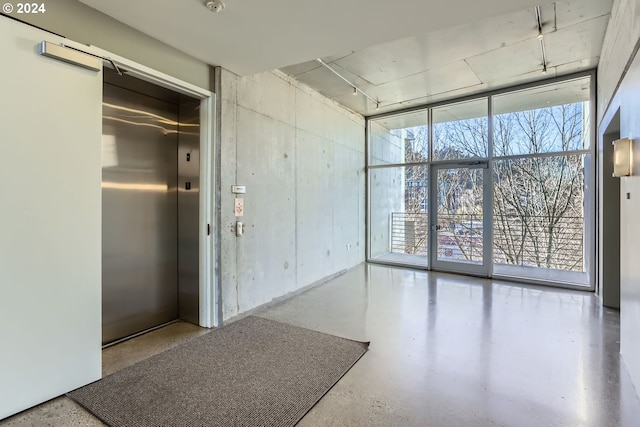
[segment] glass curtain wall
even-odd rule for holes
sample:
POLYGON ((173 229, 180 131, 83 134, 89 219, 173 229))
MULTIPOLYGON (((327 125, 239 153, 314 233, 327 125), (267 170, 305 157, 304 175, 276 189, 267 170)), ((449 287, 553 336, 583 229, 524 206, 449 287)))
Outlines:
POLYGON ((448 259, 478 264, 484 254, 488 275, 579 287, 593 287, 591 278, 594 228, 593 152, 591 129, 591 74, 519 90, 505 90, 478 99, 441 105, 369 120, 368 172, 369 194, 369 260, 373 261, 440 269, 439 260, 448 259), (481 197, 488 198, 488 209, 480 216, 481 197), (481 173, 489 184, 482 193, 478 184, 481 173), (487 169, 468 169, 476 162, 487 169), (463 173, 476 175, 464 179, 463 173), (429 203, 430 194, 435 203, 429 203))
POLYGON ((428 268, 429 252, 429 205, 428 201, 429 185, 429 174, 428 163, 430 154, 428 118, 426 112, 410 113, 369 122, 369 169, 368 173, 369 191, 369 260, 428 268))
POLYGON ((501 95, 493 97, 494 148, 493 179, 494 274, 582 285, 589 285, 589 250, 588 237, 595 222, 588 215, 590 198, 587 193, 592 176, 592 166, 590 123, 590 78, 585 78, 501 95))
POLYGON ((481 275, 488 275, 489 254, 484 248, 484 241, 491 233, 485 222, 488 218, 485 214, 485 182, 488 178, 485 171, 488 161, 489 142, 488 123, 488 98, 483 98, 441 106, 431 109, 432 124, 433 160, 430 165, 432 172, 432 197, 434 201, 431 214, 435 229, 432 243, 434 256, 431 265, 435 268, 481 275))

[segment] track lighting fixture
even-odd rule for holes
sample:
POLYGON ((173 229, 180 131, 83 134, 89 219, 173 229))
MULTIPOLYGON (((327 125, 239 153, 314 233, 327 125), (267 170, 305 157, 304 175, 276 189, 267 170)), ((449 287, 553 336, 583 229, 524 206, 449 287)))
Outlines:
POLYGON ((546 50, 545 46, 544 37, 542 30, 541 10, 540 6, 536 6, 535 10, 536 14, 536 19, 538 31, 538 35, 537 37, 540 43, 541 54, 542 58, 542 74, 547 74, 548 62, 547 64, 546 50))
POLYGON ((375 109, 377 110, 379 109, 380 101, 373 98, 360 89, 353 83, 347 79, 339 73, 333 68, 327 64, 321 59, 317 57, 316 61, 326 68, 345 82, 350 85, 353 89, 352 94, 355 96, 359 94, 363 95, 367 99, 375 105, 375 109))

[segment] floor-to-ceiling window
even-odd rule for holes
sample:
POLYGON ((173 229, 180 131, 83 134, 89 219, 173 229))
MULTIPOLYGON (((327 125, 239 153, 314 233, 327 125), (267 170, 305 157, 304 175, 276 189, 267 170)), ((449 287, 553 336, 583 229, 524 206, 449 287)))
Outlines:
POLYGON ((585 78, 499 95, 493 97, 494 151, 493 174, 494 274, 548 280, 585 285, 589 284, 589 236, 595 222, 589 214, 589 203, 591 199, 587 193, 591 176, 592 164, 590 129, 590 78, 585 78), (591 219, 587 228, 586 219, 591 219))
POLYGON ((369 189, 369 258, 380 261, 422 267, 428 267, 429 247, 429 173, 428 162, 430 158, 428 117, 426 110, 411 114, 404 114, 369 123, 369 171, 368 175, 369 189))
POLYGON ((489 275, 490 253, 490 214, 489 196, 490 186, 489 164, 488 97, 480 98, 431 108, 432 138, 432 160, 430 167, 432 173, 431 198, 433 202, 431 209, 433 229, 431 242, 432 252, 431 266, 437 269, 484 275, 489 275))
POLYGON ((368 219, 368 260, 373 261, 484 275, 501 276, 532 281, 591 288, 594 226, 593 185, 594 179, 591 113, 592 109, 592 74, 584 74, 548 83, 500 91, 480 97, 426 107, 422 109, 376 117, 368 121, 369 142, 368 169, 369 200, 368 219))

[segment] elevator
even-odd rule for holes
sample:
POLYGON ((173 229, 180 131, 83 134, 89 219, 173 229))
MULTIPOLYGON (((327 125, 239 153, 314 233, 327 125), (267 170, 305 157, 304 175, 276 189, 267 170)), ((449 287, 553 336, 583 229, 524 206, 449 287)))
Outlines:
POLYGON ((102 341, 105 345, 179 319, 198 324, 199 306, 199 195, 200 101, 125 74, 121 76, 105 68, 103 90, 102 174, 102 341))

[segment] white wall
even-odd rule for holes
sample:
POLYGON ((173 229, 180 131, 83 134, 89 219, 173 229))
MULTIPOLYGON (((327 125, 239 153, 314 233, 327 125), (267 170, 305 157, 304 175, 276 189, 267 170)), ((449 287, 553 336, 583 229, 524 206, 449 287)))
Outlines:
POLYGON ((101 124, 102 72, 92 71, 39 55, 35 47, 44 40, 57 45, 63 39, 0 16, 0 49, 4 67, 0 75, 5 82, 0 99, 0 181, 3 185, 0 207, 2 218, 0 222, 0 419, 99 379, 101 375, 101 187, 100 130, 101 124))
POLYGON ((620 114, 620 136, 634 139, 634 166, 635 176, 622 178, 620 184, 621 215, 620 226, 620 276, 621 354, 637 390, 640 390, 640 264, 638 260, 638 243, 640 239, 640 222, 637 217, 640 209, 640 138, 640 56, 633 56, 640 39, 640 0, 616 0, 604 44, 598 77, 598 85, 599 119, 599 144, 603 143, 602 134, 607 128, 619 110, 620 114), (629 68, 621 81, 621 77, 628 66, 629 68))
POLYGON ((32 24, 56 33, 80 43, 96 46, 200 87, 211 90, 212 74, 210 66, 190 56, 85 5, 75 0, 55 0, 46 2, 46 12, 42 14, 25 14, 13 16, 32 24))
POLYGON ((297 290, 364 261, 365 176, 364 171, 364 119, 278 71, 266 72, 244 78, 222 69, 221 110, 222 117, 221 130, 221 279, 224 320, 297 290), (247 191, 244 197, 245 213, 240 220, 246 225, 243 237, 235 237, 234 195, 230 192, 233 184, 246 185, 247 191))
POLYGON ((597 118, 600 125, 604 113, 610 103, 631 56, 634 52, 640 38, 640 2, 636 0, 614 0, 611 16, 605 37, 598 67, 597 89, 598 111, 597 118))
POLYGON ((620 309, 620 179, 613 177, 613 151, 612 142, 620 138, 619 127, 619 116, 616 115, 606 129, 601 130, 602 135, 598 145, 598 195, 600 210, 598 217, 599 235, 598 260, 598 291, 604 306, 620 309))

